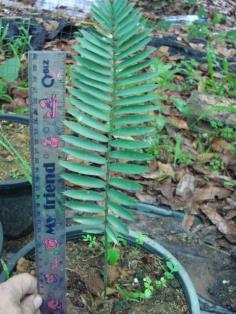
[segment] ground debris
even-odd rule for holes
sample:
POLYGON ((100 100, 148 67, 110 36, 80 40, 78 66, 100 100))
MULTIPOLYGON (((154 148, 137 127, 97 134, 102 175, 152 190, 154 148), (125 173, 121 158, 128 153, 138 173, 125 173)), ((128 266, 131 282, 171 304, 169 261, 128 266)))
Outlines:
POLYGON ((236 243, 236 225, 232 220, 230 221, 225 220, 221 215, 217 213, 217 211, 213 208, 206 205, 204 205, 200 207, 203 213, 210 219, 213 224, 215 224, 219 231, 223 233, 230 242, 235 243, 236 243))

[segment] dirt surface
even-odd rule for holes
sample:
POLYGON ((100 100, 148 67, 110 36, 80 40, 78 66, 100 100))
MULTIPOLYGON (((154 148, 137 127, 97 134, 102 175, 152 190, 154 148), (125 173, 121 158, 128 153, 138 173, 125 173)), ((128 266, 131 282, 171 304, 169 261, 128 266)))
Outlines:
MULTIPOLYGON (((135 216, 137 223, 131 225, 132 229, 140 231, 157 241, 170 251, 182 264, 186 269, 190 276, 195 286, 199 296, 215 304, 236 312, 235 300, 236 286, 236 274, 235 270, 236 264, 236 252, 233 245, 226 249, 225 241, 221 238, 222 243, 224 247, 217 246, 215 242, 215 238, 217 234, 216 228, 208 228, 196 221, 194 225, 194 232, 187 233, 183 230, 182 223, 182 218, 164 217, 155 214, 135 212, 135 216)), ((24 238, 18 240, 4 241, 4 257, 9 258, 13 252, 18 250, 32 239, 32 234, 24 238)), ((70 225, 70 220, 67 221, 70 225)))
MULTIPOLYGON (((109 266, 108 275, 108 280, 107 297, 103 299, 103 270, 102 266, 104 260, 101 242, 97 240, 97 246, 90 248, 87 243, 81 241, 78 243, 69 242, 67 245, 67 279, 68 313, 95 314, 141 314, 145 313, 154 314, 185 314, 189 313, 183 293, 177 280, 173 279, 169 280, 166 287, 156 287, 155 281, 160 279, 168 269, 165 264, 165 261, 161 260, 156 256, 140 250, 139 244, 135 247, 119 247, 120 253, 120 260, 115 264, 109 266), (145 288, 142 280, 147 276, 151 278, 154 291, 151 297, 147 299, 133 298, 132 302, 124 299, 118 289, 124 289, 128 292, 143 292, 145 288)), ((34 263, 22 258, 19 261, 17 267, 17 273, 28 272, 35 274, 34 267, 34 263)))
POLYGON ((230 250, 223 249, 215 244, 212 240, 217 232, 211 229, 205 229, 205 226, 196 222, 194 232, 190 233, 184 232, 182 226, 182 220, 171 217, 163 217, 151 214, 144 214, 140 213, 136 215, 137 223, 131 227, 142 231, 160 243, 170 251, 173 255, 177 257, 189 273, 199 295, 215 304, 220 305, 236 312, 235 302, 236 286, 236 272, 235 250, 233 246, 230 250))
MULTIPOLYGON (((0 130, 1 134, 0 141, 3 135, 17 150, 20 155, 30 163, 30 155, 29 132, 29 127, 18 123, 9 123, 2 121, 0 123, 0 130)), ((16 179, 24 176, 19 166, 19 162, 17 158, 6 149, 0 146, 0 181, 7 180, 16 179)))

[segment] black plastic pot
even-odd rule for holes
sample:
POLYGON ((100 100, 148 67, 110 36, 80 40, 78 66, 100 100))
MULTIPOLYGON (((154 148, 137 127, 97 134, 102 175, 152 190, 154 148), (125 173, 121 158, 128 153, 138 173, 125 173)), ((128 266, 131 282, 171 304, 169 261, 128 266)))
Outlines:
MULTIPOLYGON (((189 312, 192 314, 200 314, 200 308, 197 294, 190 278, 183 266, 179 262, 173 255, 158 243, 149 238, 145 238, 142 248, 148 252, 159 256, 163 258, 168 259, 174 264, 178 264, 180 267, 180 271, 176 275, 176 276, 180 283, 186 298, 187 303, 189 307, 189 312)), ((7 263, 10 272, 12 272, 16 266, 18 260, 22 257, 26 257, 32 259, 34 258, 34 251, 35 245, 33 240, 25 246, 13 256, 13 258, 7 263)), ((67 241, 76 240, 80 239, 84 233, 83 228, 76 226, 70 226, 72 227, 67 227, 66 231, 67 241)), ((135 232, 130 231, 129 235, 125 237, 131 245, 136 243, 135 232)), ((5 281, 4 274, 0 274, 0 283, 5 281)))
MULTIPOLYGON (((18 238, 25 235, 33 230, 32 207, 32 195, 31 184, 25 179, 17 179, 13 180, 5 181, 0 181, 0 220, 2 223, 4 235, 8 238, 18 238)), ((29 119, 28 117, 10 114, 0 114, 0 121, 5 120, 3 121, 15 122, 26 125, 29 125, 29 119)))
POLYGON ((0 258, 2 254, 3 244, 3 231, 1 221, 0 224, 0 258))

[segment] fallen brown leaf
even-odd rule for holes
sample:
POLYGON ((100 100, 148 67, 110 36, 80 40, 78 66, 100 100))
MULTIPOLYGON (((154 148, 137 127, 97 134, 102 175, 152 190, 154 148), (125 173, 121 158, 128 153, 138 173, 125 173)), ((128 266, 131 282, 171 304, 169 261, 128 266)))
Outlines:
POLYGON ((211 145, 213 150, 219 153, 225 153, 229 152, 230 146, 230 144, 224 140, 222 139, 217 139, 213 141, 211 145))
POLYGON ((225 220, 220 214, 218 214, 216 210, 206 205, 205 205, 201 207, 201 209, 202 211, 218 229, 221 233, 223 233, 230 242, 235 243, 236 243, 236 225, 232 220, 230 221, 225 220))
POLYGON ((140 202, 146 203, 150 203, 152 204, 156 202, 157 200, 156 196, 148 194, 145 192, 136 192, 135 195, 140 202))
POLYGON ((44 26, 47 31, 47 32, 51 32, 55 31, 58 27, 59 26, 59 22, 55 20, 46 20, 48 21, 44 21, 44 26))
POLYGON ((230 190, 220 187, 213 186, 209 186, 205 188, 198 188, 195 190, 194 197, 194 201, 198 203, 200 203, 206 201, 218 199, 223 199, 227 197, 232 193, 230 190))
POLYGON ((159 55, 165 55, 163 56, 169 55, 169 47, 163 46, 162 46, 157 50, 159 55))
POLYGON ((18 260, 17 265, 17 267, 16 268, 19 273, 23 273, 28 272, 28 268, 30 263, 29 260, 28 260, 23 257, 22 257, 18 260))
POLYGON ((182 177, 182 178, 179 182, 176 188, 176 195, 180 196, 184 199, 186 199, 192 196, 194 192, 195 186, 195 180, 194 176, 187 174, 182 177))
POLYGON ((215 153, 205 153, 201 154, 198 154, 197 157, 198 161, 203 162, 207 162, 211 160, 213 158, 214 154, 215 153))
POLYGON ((191 214, 186 214, 182 222, 182 225, 183 229, 187 232, 189 232, 193 225, 194 224, 195 216, 191 214))
POLYGON ((210 175, 210 172, 206 169, 204 169, 204 167, 196 163, 195 162, 192 166, 193 168, 197 173, 202 174, 208 176, 210 175))
POLYGON ((227 214, 224 218, 228 220, 230 220, 236 217, 236 209, 235 209, 233 210, 232 210, 228 213, 227 214))
POLYGON ((188 126, 185 120, 182 119, 178 117, 174 116, 169 116, 168 119, 171 124, 180 129, 188 130, 188 126))
POLYGON ((103 282, 103 281, 99 273, 97 268, 93 267, 91 267, 88 272, 87 274, 80 274, 82 279, 84 282, 87 288, 92 294, 97 296, 100 295, 103 290, 104 285, 103 282))
POLYGON ((172 164, 167 164, 159 162, 158 163, 158 177, 169 177, 173 178, 175 177, 175 173, 171 165, 172 164))
POLYGON ((12 91, 12 95, 15 97, 25 98, 28 97, 28 90, 26 89, 14 88, 12 91))
POLYGON ((173 186, 171 180, 171 178, 169 178, 164 181, 163 182, 161 186, 160 190, 163 196, 170 202, 172 202, 175 188, 173 186))
POLYGON ((108 279, 109 285, 111 285, 120 277, 120 273, 119 269, 117 265, 109 265, 108 270, 108 279))

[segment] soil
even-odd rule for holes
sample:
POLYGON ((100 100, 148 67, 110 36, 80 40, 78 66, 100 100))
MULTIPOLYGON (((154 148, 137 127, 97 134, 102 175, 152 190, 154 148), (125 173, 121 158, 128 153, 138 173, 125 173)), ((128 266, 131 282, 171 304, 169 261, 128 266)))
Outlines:
MULTIPOLYGON (((12 122, 10 123, 1 120, 0 125, 0 131, 10 142, 13 146, 19 153, 23 157, 28 161, 30 160, 30 156, 29 133, 29 127, 21 124, 12 122)), ((11 154, 4 148, 0 145, 0 181, 14 179, 24 177, 23 173, 18 165, 18 162, 15 157, 11 154)))
MULTIPOLYGON (((235 246, 230 244, 221 236, 217 232, 216 228, 210 228, 203 225, 196 219, 194 223, 194 227, 192 232, 185 232, 182 227, 182 220, 181 216, 178 218, 173 215, 172 217, 163 217, 155 214, 138 212, 135 216, 136 223, 130 227, 134 230, 138 230, 157 241, 172 253, 181 263, 185 267, 193 282, 199 296, 211 302, 234 312, 236 311, 235 297, 236 293, 236 274, 235 270, 236 264, 236 255, 235 246)), ((208 307, 204 308, 201 301, 201 308, 209 311, 208 307)))
MULTIPOLYGON (((86 242, 80 241, 79 243, 67 242, 67 273, 68 279, 67 283, 68 309, 68 314, 141 314, 145 313, 156 314, 185 314, 189 313, 186 303, 184 295, 179 283, 176 279, 169 280, 166 287, 157 288, 153 282, 161 278, 166 270, 165 261, 156 256, 141 250, 139 246, 133 247, 120 247, 120 260, 114 265, 110 265, 108 273, 109 282, 107 292, 108 296, 104 299, 103 294, 103 259, 102 246, 99 240, 97 248, 90 248, 86 242), (127 291, 144 291, 143 278, 148 275, 152 280, 154 288, 154 292, 150 298, 145 300, 127 301, 120 296, 117 287, 123 288, 127 291)), ((35 267, 34 262, 21 258, 18 263, 17 268, 17 273, 28 272, 35 275, 35 267)))
MULTIPOLYGON (((203 225, 196 219, 194 223, 194 227, 192 232, 185 232, 182 227, 182 218, 174 216, 165 217, 155 214, 134 211, 135 223, 130 226, 133 230, 140 231, 157 241, 171 252, 181 263, 184 266, 191 278, 199 296, 213 303, 232 311, 236 311, 235 297, 236 289, 236 274, 235 270, 236 260, 236 254, 235 247, 227 242, 222 235, 217 232, 216 227, 203 225)), ((16 252, 31 240, 33 239, 33 234, 14 241, 5 239, 4 244, 3 259, 9 260, 14 251, 16 252)), ((205 310, 210 308, 201 301, 201 308, 205 310)), ((67 222, 68 225, 72 224, 70 219, 67 222)), ((72 215, 67 212, 67 217, 72 215)))

